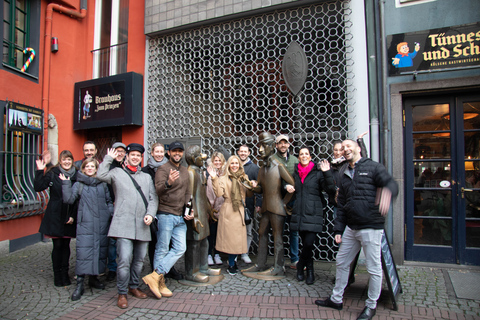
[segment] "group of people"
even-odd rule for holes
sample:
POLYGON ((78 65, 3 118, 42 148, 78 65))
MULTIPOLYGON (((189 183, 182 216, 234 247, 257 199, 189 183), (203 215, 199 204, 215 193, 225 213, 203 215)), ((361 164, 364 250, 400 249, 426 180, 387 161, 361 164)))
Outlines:
MULTIPOLYGON (((72 152, 65 150, 60 153, 58 165, 51 167, 49 153, 45 152, 41 160, 37 160, 37 171, 35 177, 35 191, 50 189, 50 199, 40 229, 41 233, 53 240, 52 260, 55 286, 71 285, 69 275, 70 239, 76 237, 76 265, 77 285, 72 295, 72 300, 80 299, 84 291, 84 279, 88 274, 90 287, 104 289, 97 276, 105 272, 108 264, 107 279, 117 277, 118 308, 128 307, 127 293, 142 299, 148 296, 138 288, 144 259, 150 242, 150 259, 154 271, 142 278, 157 298, 173 296, 165 284, 165 278, 186 250, 186 221, 194 219, 194 212, 184 215, 185 206, 191 199, 188 170, 181 163, 185 148, 182 143, 175 141, 169 145, 167 160, 163 144, 153 144, 147 166, 140 168, 145 148, 136 142, 127 146, 118 142, 110 149, 100 165, 95 158, 96 150, 93 141, 84 144, 84 159, 74 163, 72 152)), ((228 273, 234 275, 238 273, 237 260, 239 256, 246 264, 251 263, 248 253, 252 239, 252 224, 245 219, 245 212, 261 215, 260 228, 271 225, 275 234, 283 234, 284 225, 289 223, 291 267, 297 270, 296 279, 310 284, 314 284, 313 253, 317 234, 323 230, 324 208, 328 205, 323 193, 335 207, 335 241, 341 246, 337 255, 337 269, 336 284, 329 299, 314 301, 320 306, 342 309, 343 291, 348 283, 350 265, 362 246, 365 252, 367 269, 371 276, 366 306, 358 319, 371 319, 375 313, 376 303, 381 290, 382 272, 380 257, 380 241, 383 234, 384 217, 388 211, 391 199, 398 191, 396 183, 383 166, 366 157, 361 135, 358 142, 349 139, 334 144, 333 161, 322 160, 316 165, 312 160, 312 150, 308 147, 301 147, 297 158, 289 153, 289 136, 281 135, 274 138, 267 133, 267 140, 274 140, 276 152, 272 158, 264 155, 275 152, 261 145, 262 165, 268 167, 272 161, 279 167, 282 177, 282 189, 293 196, 286 204, 287 219, 282 214, 278 220, 269 208, 271 200, 262 199, 266 186, 259 178, 259 168, 250 158, 250 148, 246 145, 239 146, 236 155, 229 156, 219 151, 213 153, 208 163, 206 193, 214 213, 210 222, 208 265, 222 264, 219 253, 228 254, 228 273), (299 237, 302 244, 301 255, 298 248, 299 237)), ((283 252, 276 253, 276 265, 269 273, 278 274, 283 266, 283 252)), ((263 246, 259 242, 259 257, 263 246)))

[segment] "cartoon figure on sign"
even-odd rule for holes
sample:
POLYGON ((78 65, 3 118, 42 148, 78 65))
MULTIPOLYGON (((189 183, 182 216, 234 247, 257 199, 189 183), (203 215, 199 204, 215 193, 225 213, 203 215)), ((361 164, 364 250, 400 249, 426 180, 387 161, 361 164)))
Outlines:
POLYGON ((92 103, 92 97, 87 90, 83 100, 84 101, 83 114, 83 118, 84 120, 90 117, 89 113, 90 109, 90 103, 92 103))
POLYGON ((420 48, 420 44, 416 42, 415 43, 415 48, 414 52, 410 53, 409 52, 408 42, 402 42, 397 45, 397 52, 398 52, 392 60, 392 65, 396 67, 397 68, 412 67, 413 65, 413 60, 417 54, 420 48))

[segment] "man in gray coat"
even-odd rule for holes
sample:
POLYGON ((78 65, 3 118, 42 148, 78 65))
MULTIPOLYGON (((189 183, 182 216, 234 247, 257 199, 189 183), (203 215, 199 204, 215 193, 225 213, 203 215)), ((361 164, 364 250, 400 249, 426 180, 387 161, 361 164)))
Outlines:
POLYGON ((110 169, 110 165, 117 155, 117 151, 111 148, 100 165, 97 174, 98 179, 112 185, 116 199, 114 207, 114 215, 110 227, 108 235, 117 239, 117 248, 118 262, 117 271, 118 307, 123 309, 128 307, 127 298, 127 292, 135 297, 143 299, 148 296, 138 289, 143 263, 147 250, 148 243, 151 239, 149 225, 153 222, 158 206, 158 198, 151 177, 147 174, 141 171, 141 163, 144 151, 144 146, 133 142, 126 147, 126 167, 110 169), (138 183, 138 190, 134 182, 138 183))

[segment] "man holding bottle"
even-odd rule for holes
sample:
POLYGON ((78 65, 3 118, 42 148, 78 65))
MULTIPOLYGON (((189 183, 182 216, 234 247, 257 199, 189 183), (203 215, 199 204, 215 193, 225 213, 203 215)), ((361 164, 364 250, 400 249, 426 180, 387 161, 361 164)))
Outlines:
POLYGON ((193 219, 193 209, 188 216, 184 216, 184 207, 189 202, 191 195, 189 188, 189 176, 187 168, 181 165, 181 161, 184 153, 184 147, 182 143, 175 141, 169 145, 169 161, 165 164, 159 167, 155 176, 155 186, 159 201, 157 216, 158 224, 157 241, 154 258, 154 266, 155 270, 150 274, 144 277, 143 280, 149 287, 153 294, 159 299, 163 296, 166 297, 172 297, 172 292, 166 287, 164 277, 174 265, 177 261, 186 251, 186 235, 187 227, 184 221, 193 219), (172 247, 169 249, 170 242, 172 242, 172 247))

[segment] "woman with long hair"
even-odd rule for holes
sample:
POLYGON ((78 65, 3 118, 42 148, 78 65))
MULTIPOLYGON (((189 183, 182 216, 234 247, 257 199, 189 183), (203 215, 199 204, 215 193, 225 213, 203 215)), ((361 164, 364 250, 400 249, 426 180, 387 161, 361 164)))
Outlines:
POLYGON ((99 289, 105 289, 105 285, 98 280, 97 275, 104 273, 106 268, 108 248, 109 241, 107 236, 109 227, 109 220, 113 213, 113 204, 108 189, 107 184, 95 179, 99 164, 97 160, 92 158, 88 158, 81 164, 81 172, 77 172, 77 180, 72 186, 69 178, 62 173, 59 176, 62 181, 62 185, 63 199, 65 203, 72 204, 79 200, 77 219, 76 264, 77 286, 71 297, 73 301, 80 299, 84 292, 84 281, 85 275, 89 275, 89 286, 99 289))
POLYGON ((314 243, 318 233, 322 232, 324 217, 324 209, 326 202, 323 191, 330 195, 335 193, 335 185, 329 162, 325 159, 319 163, 320 171, 312 161, 311 153, 309 147, 301 147, 299 154, 299 163, 294 170, 295 187, 288 185, 286 187, 288 192, 295 191, 296 198, 291 219, 290 228, 295 231, 298 231, 302 241, 303 247, 297 266, 297 280, 301 281, 305 280, 304 268, 306 267, 307 273, 306 282, 308 285, 313 284, 314 280, 313 255, 314 243))
MULTIPOLYGON (((209 248, 208 249, 208 264, 211 265, 217 264, 222 266, 223 262, 218 252, 215 248, 216 244, 217 232, 218 224, 218 216, 221 208, 224 202, 224 198, 221 196, 216 196, 216 195, 213 189, 212 177, 209 174, 207 181, 207 186, 206 193, 211 205, 214 212, 214 216, 216 217, 217 221, 211 220, 209 226, 210 230, 210 234, 208 237, 209 248)), ((226 162, 225 158, 222 152, 217 151, 212 154, 211 159, 211 163, 206 167, 212 167, 215 172, 217 177, 220 177, 224 175, 226 162)))
POLYGON ((43 218, 40 227, 39 232, 52 239, 53 247, 51 256, 54 275, 54 285, 58 287, 70 285, 71 283, 69 276, 70 240, 76 236, 76 226, 77 204, 70 205, 63 202, 62 189, 62 180, 58 177, 62 173, 70 178, 70 184, 76 181, 77 170, 73 165, 74 159, 72 154, 69 150, 64 150, 60 153, 58 164, 45 170, 51 160, 51 156, 48 151, 44 151, 42 159, 36 161, 37 169, 35 173, 34 186, 35 192, 40 192, 44 190, 49 189, 50 198, 43 218))
POLYGON ((238 156, 234 155, 228 159, 226 167, 226 172, 223 176, 218 177, 216 172, 211 166, 207 169, 211 177, 214 192, 217 197, 224 197, 224 202, 220 209, 218 221, 218 225, 216 245, 217 250, 228 254, 228 263, 229 265, 227 270, 230 275, 234 275, 238 273, 238 269, 236 263, 237 256, 247 252, 247 246, 246 229, 244 213, 245 196, 247 191, 242 183, 250 183, 247 176, 244 171, 242 163, 238 156))

